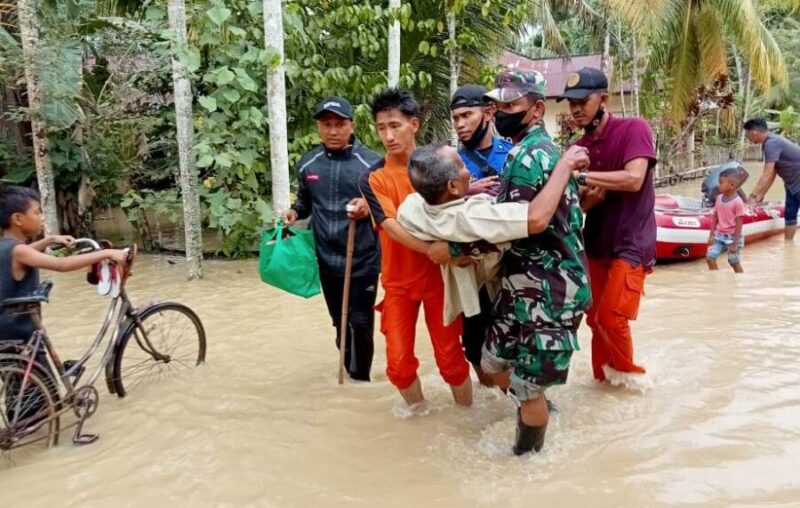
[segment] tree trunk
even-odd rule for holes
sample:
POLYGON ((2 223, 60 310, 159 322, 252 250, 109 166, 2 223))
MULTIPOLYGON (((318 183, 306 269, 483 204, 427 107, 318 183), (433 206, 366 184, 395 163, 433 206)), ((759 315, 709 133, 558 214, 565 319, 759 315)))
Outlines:
MULTIPOLYGON (((617 48, 616 55, 617 56, 615 65, 616 69, 615 75, 617 76, 616 82, 620 95, 620 99, 623 117, 627 117, 627 109, 625 83, 625 71, 622 66, 623 58, 624 45, 622 45, 617 48)), ((616 27, 617 35, 616 37, 617 41, 622 41, 622 26, 621 22, 618 22, 616 27)), ((607 25, 607 34, 609 29, 607 25)), ((610 78, 608 83, 611 83, 610 78)))
MULTIPOLYGON (((400 38, 401 32, 399 20, 392 23, 389 28, 388 41, 388 87, 397 87, 399 84, 401 55, 400 54, 400 38)), ((389 8, 392 13, 399 16, 399 12, 401 5, 401 0, 389 0, 389 8)))
POLYGON ((191 84, 188 71, 185 64, 177 56, 186 46, 186 17, 184 0, 168 0, 168 16, 169 26, 175 33, 175 44, 172 60, 172 70, 176 119, 180 175, 180 184, 182 197, 185 239, 185 254, 189 280, 202 278, 202 227, 198 185, 198 179, 194 156, 191 152, 194 140, 191 84))
POLYGON ((546 46, 546 41, 545 30, 544 26, 542 26, 541 31, 541 38, 539 52, 539 57, 541 58, 545 58, 546 46))
MULTIPOLYGON (((751 70, 748 66, 745 70, 746 78, 745 77, 744 99, 744 103, 742 115, 742 124, 747 120, 750 114, 750 109, 752 94, 752 74, 751 70)), ((743 157, 745 150, 746 144, 745 131, 742 129, 739 145, 740 145, 739 152, 739 160, 743 157)))
POLYGON ((633 113, 636 117, 640 117, 640 93, 639 76, 638 61, 639 59, 637 43, 637 34, 634 26, 632 33, 632 86, 633 88, 632 92, 633 103, 632 107, 633 113))
POLYGON ((688 158, 688 170, 695 169, 695 130, 693 126, 686 135, 685 141, 685 145, 688 158))
POLYGON ((610 68, 610 25, 606 22, 605 29, 603 47, 603 52, 601 58, 601 70, 606 76, 610 84, 611 81, 610 68))
MULTIPOLYGON (((742 110, 741 123, 745 121, 746 111, 744 111, 746 108, 745 101, 746 103, 746 78, 744 74, 742 62, 739 54, 735 46, 732 43, 731 47, 738 81, 737 93, 741 94, 743 103, 742 110)), ((743 156, 744 148, 744 131, 742 133, 737 151, 740 157, 743 156)))
MULTIPOLYGON (((95 237, 95 232, 93 226, 92 215, 93 201, 96 196, 93 185, 87 171, 91 163, 91 154, 87 152, 85 141, 85 116, 81 115, 76 123, 72 138, 80 154, 81 175, 77 185, 73 185, 68 189, 59 192, 59 206, 62 231, 77 237, 95 237)), ((82 46, 82 53, 78 67, 79 82, 83 84, 86 48, 82 46)))
MULTIPOLYGON (((450 97, 452 98, 458 87, 458 83, 460 72, 461 63, 459 50, 457 44, 457 15, 454 5, 450 7, 448 14, 448 27, 450 42, 450 52, 449 56, 450 64, 450 97)), ((451 122, 451 143, 454 147, 458 146, 459 139, 454 127, 451 122)))
POLYGON ((59 234, 55 182, 49 151, 49 143, 45 125, 41 117, 42 99, 39 84, 39 76, 36 68, 39 38, 37 14, 35 0, 18 0, 18 22, 21 36, 30 115, 31 121, 35 164, 42 209, 44 216, 44 229, 45 235, 59 234))
POLYGON ((734 59, 735 66, 737 74, 738 82, 738 90, 741 94, 744 88, 744 79, 741 59, 739 53, 733 45, 731 47, 734 59))
POLYGON ((287 121, 285 81, 284 48, 284 41, 281 0, 263 0, 264 29, 266 51, 276 53, 280 58, 278 64, 268 69, 267 74, 267 91, 271 165, 273 210, 277 216, 290 206, 287 121))
POLYGON ((5 115, 17 107, 22 106, 17 90, 8 83, 0 83, 0 130, 5 130, 10 136, 14 145, 14 152, 18 158, 23 159, 26 153, 26 143, 21 122, 10 121, 5 115))

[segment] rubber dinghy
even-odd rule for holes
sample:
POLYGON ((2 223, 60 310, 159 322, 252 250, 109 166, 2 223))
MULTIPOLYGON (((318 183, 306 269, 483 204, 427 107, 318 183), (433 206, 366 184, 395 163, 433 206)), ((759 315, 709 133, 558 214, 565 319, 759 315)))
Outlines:
MULTIPOLYGON (((712 208, 703 207, 702 200, 683 196, 667 195, 656 195, 655 211, 657 227, 657 256, 658 260, 696 259, 705 257, 713 212, 712 208)), ((749 207, 744 220, 743 231, 746 245, 782 232, 784 228, 784 205, 779 203, 766 203, 754 208, 749 207)))

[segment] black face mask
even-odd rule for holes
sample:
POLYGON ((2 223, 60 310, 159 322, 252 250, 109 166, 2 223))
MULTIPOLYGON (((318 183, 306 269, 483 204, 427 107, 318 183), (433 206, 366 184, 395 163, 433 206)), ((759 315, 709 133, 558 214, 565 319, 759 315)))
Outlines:
POLYGON ((462 144, 467 148, 471 150, 478 148, 489 128, 489 122, 484 122, 476 129, 468 140, 462 140, 462 144))
POLYGON ((592 120, 589 124, 584 127, 584 129, 587 133, 591 133, 595 131, 600 124, 605 113, 604 109, 601 105, 598 109, 592 120))
POLYGON ((507 113, 499 110, 495 115, 495 124, 498 132, 501 136, 509 138, 514 138, 525 130, 529 124, 522 122, 528 111, 523 111, 515 113, 507 113))

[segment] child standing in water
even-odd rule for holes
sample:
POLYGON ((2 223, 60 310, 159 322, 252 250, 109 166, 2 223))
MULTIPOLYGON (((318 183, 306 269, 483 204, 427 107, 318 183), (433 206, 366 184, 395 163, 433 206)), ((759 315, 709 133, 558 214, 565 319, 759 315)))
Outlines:
POLYGON ((719 193, 715 201, 713 218, 708 241, 707 262, 710 270, 718 270, 716 259, 726 250, 728 254, 728 261, 735 273, 744 273, 741 264, 741 251, 744 247, 744 239, 742 235, 743 218, 745 214, 745 203, 737 193, 741 184, 741 173, 739 168, 729 168, 719 174, 719 193))

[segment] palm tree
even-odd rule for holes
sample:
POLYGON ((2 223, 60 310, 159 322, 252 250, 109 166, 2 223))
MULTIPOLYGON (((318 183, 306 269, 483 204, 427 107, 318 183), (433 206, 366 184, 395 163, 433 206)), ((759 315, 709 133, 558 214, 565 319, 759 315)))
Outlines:
MULTIPOLYGON (((539 19, 541 1, 554 5, 573 8, 578 5, 584 13, 591 7, 585 0, 512 0, 494 0, 488 8, 480 2, 456 0, 405 0, 402 4, 400 51, 404 85, 412 89, 420 103, 423 113, 423 125, 419 137, 420 142, 451 140, 450 95, 453 84, 478 83, 488 85, 497 70, 498 56, 528 29, 539 24, 530 20, 539 19), (457 39, 456 56, 449 50, 454 32, 457 39), (406 85, 405 72, 414 74, 410 84, 406 85), (451 14, 454 4, 457 15, 454 23, 451 14)), ((294 110, 308 111, 322 96, 338 93, 348 93, 357 110, 359 135, 371 142, 378 142, 371 130, 368 111, 364 106, 387 82, 389 23, 380 22, 381 28, 368 35, 377 42, 358 40, 360 44, 344 49, 340 42, 351 38, 354 30, 351 18, 341 19, 337 12, 340 7, 350 5, 349 0, 329 0, 329 9, 315 11, 308 9, 302 11, 301 16, 309 38, 293 45, 288 57, 301 65, 318 55, 337 69, 337 75, 313 89, 305 75, 301 77, 289 76, 288 100, 294 110)), ((310 127, 310 121, 299 115, 290 117, 290 130, 310 127)), ((551 34, 560 36, 556 27, 551 34)))
POLYGON ((281 10, 281 0, 263 0, 264 33, 266 50, 277 56, 277 62, 270 67, 267 73, 267 101, 268 105, 272 186, 272 204, 276 215, 289 207, 290 203, 287 123, 284 54, 283 18, 281 10))
POLYGON ((536 24, 541 27, 543 34, 543 41, 559 55, 568 57, 569 51, 553 15, 559 11, 567 13, 572 16, 577 16, 591 36, 608 38, 608 21, 607 16, 603 16, 593 5, 591 0, 528 0, 531 4, 531 16, 529 22, 536 24))
POLYGON ((568 34, 564 32, 562 23, 568 19, 574 19, 580 26, 580 37, 587 39, 594 45, 598 42, 602 44, 607 31, 608 17, 601 12, 602 5, 596 0, 527 0, 521 5, 525 15, 522 20, 525 26, 517 45, 517 50, 531 57, 543 57, 553 55, 568 57, 571 53, 569 41, 565 38, 568 34), (537 48, 533 47, 534 39, 531 32, 538 34, 539 40, 535 41, 537 48))
POLYGON ((800 39, 796 38, 800 30, 800 8, 791 9, 791 5, 786 4, 792 0, 764 0, 762 8, 766 19, 766 23, 782 50, 789 70, 789 88, 773 87, 765 96, 766 102, 774 107, 779 107, 791 103, 800 105, 800 53, 800 39))
POLYGON ((506 25, 503 20, 503 13, 515 9, 516 2, 508 0, 498 3, 490 13, 481 12, 481 6, 472 2, 466 3, 457 12, 458 24, 453 26, 450 5, 456 6, 452 0, 442 0, 438 2, 430 2, 426 0, 409 0, 415 19, 441 19, 444 11, 442 31, 429 35, 418 30, 404 32, 401 44, 404 63, 409 65, 413 71, 425 71, 432 79, 430 86, 415 88, 415 92, 425 113, 421 138, 424 142, 449 140, 453 137, 450 118, 450 98, 457 82, 466 83, 477 81, 485 70, 494 66, 498 51, 507 46, 520 31, 520 26, 506 25), (449 40, 460 33, 474 35, 473 41, 456 45, 449 40), (422 41, 429 44, 430 50, 425 52, 418 50, 422 41), (450 44, 455 53, 446 49, 450 44))
MULTIPOLYGON (((698 89, 702 84, 715 82, 728 74, 728 55, 726 41, 730 40, 743 57, 751 72, 753 84, 762 90, 768 90, 773 83, 784 86, 788 83, 787 72, 780 49, 762 21, 754 0, 652 0, 644 10, 640 3, 627 0, 606 0, 608 6, 632 22, 635 31, 646 34, 651 46, 650 70, 661 70, 667 79, 669 93, 666 104, 667 117, 676 127, 685 121, 698 89)), ((800 6, 800 0, 784 0, 794 5, 800 6)))

